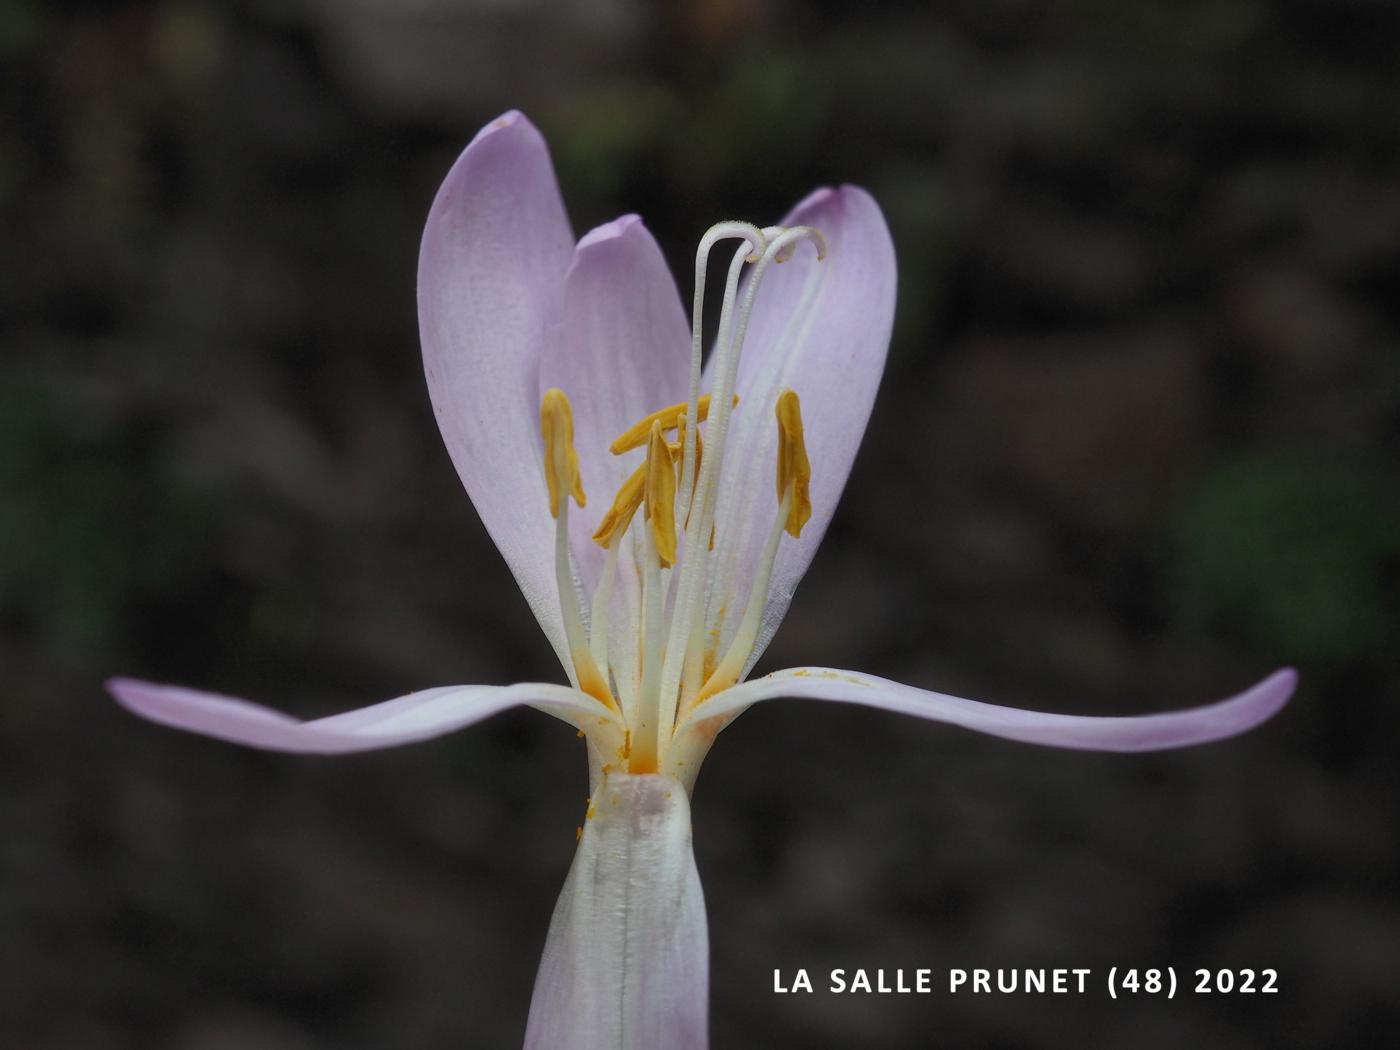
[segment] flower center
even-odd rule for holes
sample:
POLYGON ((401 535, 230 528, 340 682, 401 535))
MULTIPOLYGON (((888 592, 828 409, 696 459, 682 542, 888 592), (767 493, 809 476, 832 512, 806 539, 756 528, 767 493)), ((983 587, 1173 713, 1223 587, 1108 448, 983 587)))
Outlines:
POLYGON ((690 385, 687 401, 660 408, 627 429, 608 448, 616 456, 645 449, 644 458, 620 488, 592 537, 607 553, 591 602, 590 629, 584 630, 583 601, 571 563, 568 533, 569 497, 582 509, 586 502, 573 441, 572 407, 563 391, 551 387, 542 398, 541 419, 550 514, 556 519, 556 574, 572 666, 566 667, 572 684, 622 715, 624 740, 596 740, 604 764, 636 773, 667 772, 689 785, 720 726, 698 726, 677 737, 673 731, 696 704, 739 682, 754 651, 782 533, 797 537, 810 516, 809 474, 798 394, 785 388, 777 398, 776 515, 754 572, 742 620, 722 653, 718 620, 727 610, 710 608, 707 563, 714 553, 716 508, 723 496, 720 480, 731 413, 740 407, 734 390, 740 353, 758 288, 769 265, 789 258, 803 239, 813 242, 819 261, 826 255, 825 239, 812 227, 762 229, 732 221, 710 228, 697 253, 690 385), (637 666, 617 666, 609 661, 608 632, 619 557, 631 557, 640 581, 640 615, 635 619, 637 666), (741 241, 729 267, 718 327, 711 393, 700 395, 704 285, 709 252, 723 238, 741 241), (739 278, 746 265, 753 268, 740 303, 739 278))

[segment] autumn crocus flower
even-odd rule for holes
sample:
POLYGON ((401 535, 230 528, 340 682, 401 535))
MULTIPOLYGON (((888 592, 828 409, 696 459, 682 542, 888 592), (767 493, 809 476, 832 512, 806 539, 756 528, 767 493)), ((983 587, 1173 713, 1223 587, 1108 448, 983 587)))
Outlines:
POLYGON ((540 1048, 694 1048, 706 1046, 708 949, 704 905, 691 845, 688 793, 716 735, 745 707, 777 696, 859 703, 1028 742, 1092 750, 1131 751, 1170 748, 1228 737, 1265 721, 1287 701, 1297 676, 1283 669, 1233 699, 1185 711, 1130 718, 1077 717, 992 706, 848 671, 807 666, 745 680, 779 623, 835 509, 869 414, 885 359, 895 299, 895 257, 882 215, 869 195, 855 187, 816 190, 775 227, 723 222, 703 236, 697 257, 692 327, 652 236, 635 216, 622 217, 574 241, 542 137, 524 117, 512 112, 482 130, 455 163, 431 208, 419 260, 419 310, 426 374, 440 429, 462 481, 563 665, 569 685, 443 686, 328 718, 305 722, 242 700, 123 679, 108 683, 118 701, 151 720, 256 747, 297 752, 351 752, 416 742, 461 728, 507 708, 528 705, 560 717, 586 738, 591 795, 576 855, 551 924, 529 1014, 525 1045, 540 1048), (703 370, 701 323, 708 255, 726 241, 733 245, 713 352, 703 370))

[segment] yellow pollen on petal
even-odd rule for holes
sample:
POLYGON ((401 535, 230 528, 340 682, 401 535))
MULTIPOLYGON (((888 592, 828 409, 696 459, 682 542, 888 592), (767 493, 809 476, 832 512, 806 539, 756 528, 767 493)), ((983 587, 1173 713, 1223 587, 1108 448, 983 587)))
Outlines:
POLYGON ((719 676, 715 670, 711 670, 706 677, 704 684, 689 706, 692 708, 720 692, 736 684, 738 678, 737 674, 719 676))
POLYGON ((660 421, 653 421, 645 466, 646 474, 645 493, 646 511, 657 555, 663 568, 675 562, 677 540, 674 516, 674 504, 676 485, 675 467, 668 447, 663 435, 660 421))
POLYGON ((557 388, 550 388, 544 394, 541 405, 541 431, 545 446, 544 467, 549 496, 550 516, 558 518, 561 495, 565 498, 571 494, 579 508, 585 506, 586 500, 579 471, 578 456, 573 444, 574 432, 571 404, 563 391, 557 388))
MULTIPOLYGON (((615 456, 648 443, 653 423, 659 423, 664 431, 676 430, 680 418, 688 408, 687 402, 679 402, 651 413, 630 427, 608 447, 615 456)), ((698 422, 704 422, 707 418, 711 396, 706 394, 699 397, 697 407, 698 422)), ((732 404, 737 405, 739 398, 734 394, 732 404)))
POLYGON ((598 544, 607 550, 619 536, 625 533, 644 496, 647 468, 645 463, 638 467, 621 486, 613 503, 600 522, 592 537, 598 544))
MULTIPOLYGON (((713 674, 718 664, 721 639, 721 631, 718 623, 707 634, 702 663, 702 681, 708 681, 713 674)), ((721 609, 717 616, 717 620, 722 619, 725 610, 721 609)))
POLYGON ((790 487, 792 492, 791 506, 784 526, 789 535, 796 539, 811 516, 812 510, 809 491, 810 479, 810 466, 805 446, 798 394, 788 388, 780 394, 775 409, 779 430, 776 480, 777 496, 780 506, 790 487))

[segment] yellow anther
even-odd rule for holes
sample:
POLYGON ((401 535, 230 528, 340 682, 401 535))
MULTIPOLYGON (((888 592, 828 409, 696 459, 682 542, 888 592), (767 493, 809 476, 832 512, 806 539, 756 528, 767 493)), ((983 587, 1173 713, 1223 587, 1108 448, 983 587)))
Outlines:
POLYGON ((675 562, 677 541, 674 516, 674 503, 676 484, 676 472, 668 446, 663 435, 661 421, 653 421, 645 468, 646 472, 645 493, 646 511, 657 554, 663 568, 675 562))
POLYGON ((798 394, 788 388, 779 395, 775 410, 778 423, 777 495, 780 506, 791 488, 791 503, 785 526, 786 531, 794 538, 799 537, 802 528, 810 518, 812 509, 809 494, 810 466, 805 447, 798 394))
POLYGON ((559 388, 550 388, 543 396, 541 407, 541 430, 545 445, 544 466, 549 496, 550 516, 557 518, 559 514, 561 494, 572 496, 580 508, 587 503, 579 472, 578 457, 573 445, 574 430, 571 406, 566 395, 559 388))
MULTIPOLYGON (((653 423, 659 423, 664 431, 676 430, 680 417, 686 412, 688 406, 684 401, 661 409, 648 415, 630 427, 608 447, 613 454, 620 454, 629 450, 640 447, 648 442, 653 423)), ((710 394, 699 396, 697 408, 698 421, 702 422, 706 420, 709 408, 710 394)), ((734 394, 732 404, 737 405, 739 398, 734 394)))
POLYGON ((645 463, 637 468, 621 486, 613 503, 600 522, 593 536, 594 541, 606 549, 612 546, 616 539, 625 533, 643 498, 646 480, 647 468, 645 463))

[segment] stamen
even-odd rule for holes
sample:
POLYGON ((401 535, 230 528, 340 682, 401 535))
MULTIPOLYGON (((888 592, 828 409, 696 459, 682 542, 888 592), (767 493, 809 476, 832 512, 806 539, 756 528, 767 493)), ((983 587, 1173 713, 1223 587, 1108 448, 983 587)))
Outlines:
POLYGON ((586 500, 580 477, 577 454, 573 445, 574 432, 571 406, 566 395, 559 388, 550 388, 543 396, 541 407, 541 429, 545 447, 544 467, 549 494, 549 504, 551 517, 559 518, 561 492, 571 494, 579 507, 585 506, 586 500))
POLYGON ((603 571, 593 598, 591 623, 590 650, 595 664, 601 668, 608 666, 608 627, 611 614, 610 606, 613 580, 616 573, 619 543, 613 542, 608 544, 603 571))
POLYGON ((723 658, 687 707, 691 707, 737 683, 755 643, 767 597, 779 542, 784 531, 796 539, 811 515, 809 490, 810 466, 806 451, 798 394, 786 388, 779 395, 775 407, 778 430, 777 465, 777 493, 779 509, 758 567, 744 616, 723 658))
POLYGON ((618 709, 607 681, 594 660, 584 631, 569 558, 568 537, 568 503, 563 500, 556 523, 556 577, 559 588, 563 621, 573 663, 571 678, 575 687, 597 699, 609 708, 618 709))
POLYGON ((541 427, 545 445, 544 467, 550 500, 550 512, 556 519, 555 565, 562 617, 573 666, 568 668, 571 684, 614 710, 619 710, 606 679, 594 661, 582 623, 582 616, 570 561, 568 530, 568 495, 572 496, 581 508, 585 501, 578 468, 578 457, 573 445, 573 426, 571 406, 565 394, 557 388, 550 388, 543 396, 541 408, 541 427))
MULTIPOLYGON (((664 431, 677 430, 679 420, 687 417, 687 402, 681 402, 663 408, 651 413, 630 427, 609 446, 610 453, 617 455, 642 446, 648 442, 653 423, 659 423, 664 431)), ((699 421, 704 422, 708 416, 710 401, 710 395, 704 395, 699 398, 698 405, 699 421)), ((733 402, 737 405, 738 399, 736 395, 733 402)))
POLYGON ((790 389, 781 391, 774 410, 778 421, 777 496, 780 505, 790 489, 792 493, 791 508, 785 523, 786 532, 798 539, 802 528, 810 518, 812 509, 809 495, 810 465, 805 448, 804 436, 798 395, 790 389))
POLYGON ((664 738, 659 724, 661 714, 668 706, 663 702, 658 705, 656 689, 661 669, 662 622, 664 594, 660 579, 660 564, 654 541, 654 529, 645 527, 641 530, 643 554, 643 634, 642 685, 628 757, 629 773, 656 773, 659 763, 659 740, 669 737, 669 724, 664 738))
POLYGON ((653 421, 646 463, 646 513, 656 553, 662 567, 669 567, 676 559, 676 536, 674 506, 676 479, 670 450, 662 434, 662 427, 660 421, 653 421))
POLYGON ((620 488, 612 505, 600 522, 592 537, 600 546, 611 549, 621 535, 625 533, 636 511, 642 503, 646 482, 647 468, 644 462, 629 477, 620 488))
POLYGON ((763 609, 766 604, 772 570, 781 536, 784 531, 796 539, 811 516, 810 492, 810 464, 806 453, 798 394, 786 388, 779 395, 775 408, 778 430, 777 467, 777 493, 779 509, 759 564, 743 619, 725 655, 691 702, 691 706, 735 684, 741 675, 755 643, 763 609))

